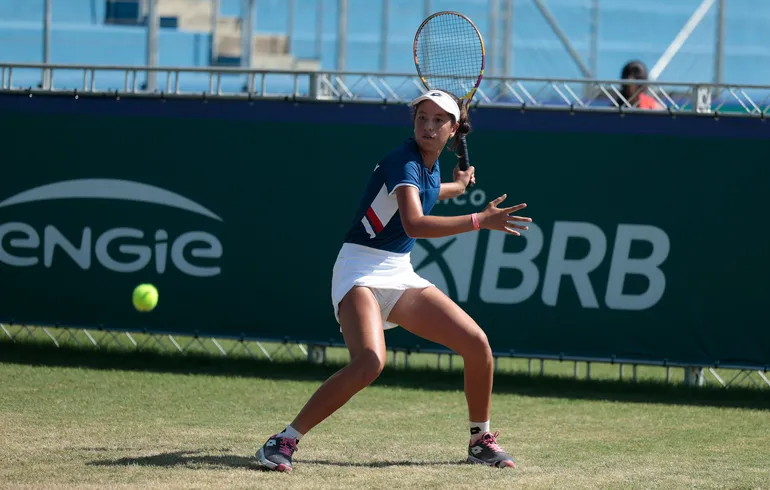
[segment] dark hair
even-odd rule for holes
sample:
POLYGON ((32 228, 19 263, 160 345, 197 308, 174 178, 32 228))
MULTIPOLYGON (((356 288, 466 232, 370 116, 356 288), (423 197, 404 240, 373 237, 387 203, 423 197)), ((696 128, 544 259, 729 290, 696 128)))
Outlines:
POLYGON ((648 77, 647 69, 643 62, 638 60, 634 60, 627 63, 623 68, 621 74, 621 79, 646 80, 648 77))
MULTIPOLYGON (((626 81, 640 80, 644 81, 648 79, 648 73, 647 68, 643 62, 638 60, 631 60, 623 66, 621 73, 621 80, 626 81)), ((634 96, 647 91, 647 86, 644 84, 639 84, 636 91, 632 94, 631 87, 632 82, 630 83, 626 83, 621 86, 621 95, 633 105, 633 100, 629 100, 635 97, 634 96)), ((613 98, 619 106, 623 106, 623 100, 618 96, 613 96, 613 98)))
MULTIPOLYGON (((470 116, 458 97, 450 93, 451 96, 457 104, 460 111, 460 117, 458 130, 448 145, 449 149, 456 152, 458 149, 460 137, 469 134, 472 129, 470 121, 470 116)), ((455 123, 454 118, 452 115, 453 123, 455 123)))
MULTIPOLYGON (((449 149, 453 151, 457 151, 459 143, 459 137, 470 133, 472 129, 470 121, 470 117, 468 113, 461 103, 460 99, 450 92, 447 92, 457 104, 460 111, 459 127, 455 135, 450 141, 448 145, 449 149)), ((413 108, 412 119, 414 123, 418 109, 422 102, 413 108)), ((456 123, 454 116, 449 114, 453 124, 456 123)))

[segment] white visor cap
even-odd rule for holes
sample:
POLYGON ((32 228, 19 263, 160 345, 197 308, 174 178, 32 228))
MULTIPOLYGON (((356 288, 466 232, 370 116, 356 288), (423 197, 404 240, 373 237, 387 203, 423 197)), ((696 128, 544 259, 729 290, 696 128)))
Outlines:
POLYGON ((455 122, 459 121, 460 117, 460 110, 453 97, 446 92, 438 90, 432 90, 416 98, 409 103, 409 106, 415 106, 421 102, 426 100, 430 100, 437 104, 442 109, 453 116, 454 116, 455 122))

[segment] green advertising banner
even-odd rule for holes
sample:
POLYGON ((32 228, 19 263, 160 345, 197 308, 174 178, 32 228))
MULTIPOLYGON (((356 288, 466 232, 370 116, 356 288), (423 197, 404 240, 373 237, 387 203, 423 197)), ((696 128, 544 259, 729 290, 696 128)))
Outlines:
MULTIPOLYGON (((176 101, 0 96, 0 123, 4 144, 0 198, 0 321, 30 324, 85 326, 126 330, 342 343, 331 302, 331 269, 368 177, 379 157, 411 135, 408 109, 401 106, 276 102, 176 101), (131 301, 132 288, 147 281, 160 289, 159 306, 149 314, 135 311, 131 301)), ((486 331, 494 352, 513 354, 765 367, 770 363, 770 335, 763 316, 770 292, 770 232, 763 225, 763 196, 770 180, 766 159, 769 129, 760 119, 531 112, 487 108, 475 110, 469 144, 479 183, 463 196, 436 205, 436 213, 450 215, 478 211, 503 192, 509 195, 508 205, 525 201, 534 226, 520 238, 484 231, 419 242, 411 255, 414 267, 466 309, 486 331)), ((386 335, 390 346, 436 348, 397 328, 386 335)), ((449 180, 454 158, 448 154, 442 159, 442 175, 449 180)))

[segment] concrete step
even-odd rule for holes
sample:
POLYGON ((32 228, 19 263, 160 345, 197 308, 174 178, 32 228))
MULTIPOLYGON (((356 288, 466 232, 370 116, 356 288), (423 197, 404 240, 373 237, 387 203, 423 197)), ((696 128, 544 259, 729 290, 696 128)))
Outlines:
MULTIPOLYGON (((297 60, 290 53, 290 44, 288 36, 279 34, 254 34, 252 41, 253 66, 258 69, 290 69, 318 71, 321 65, 315 60, 297 60)), ((207 0, 158 0, 158 6, 160 17, 176 17, 178 21, 178 29, 187 31, 211 33, 211 2, 207 0)), ((216 50, 219 56, 230 60, 240 58, 241 54, 241 21, 240 17, 220 16, 217 20, 217 27, 216 50)))
MULTIPOLYGON (((254 54, 276 54, 278 55, 289 54, 289 41, 287 36, 281 35, 259 34, 252 37, 252 50, 254 54)), ((240 56, 241 50, 241 40, 240 29, 234 32, 219 32, 217 36, 217 49, 220 54, 226 56, 240 56)))
POLYGON ((210 1, 206 0, 158 0, 157 8, 161 17, 176 17, 178 20, 178 28, 181 30, 199 32, 210 32, 211 24, 212 5, 210 1))

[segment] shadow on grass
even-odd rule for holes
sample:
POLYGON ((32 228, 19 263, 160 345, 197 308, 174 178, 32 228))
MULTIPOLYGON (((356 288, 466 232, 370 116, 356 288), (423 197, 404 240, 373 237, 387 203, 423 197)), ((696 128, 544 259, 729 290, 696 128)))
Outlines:
POLYGON ((359 462, 329 461, 331 460, 304 460, 296 457, 295 462, 301 464, 348 467, 356 467, 379 468, 398 466, 453 466, 471 464, 464 460, 434 461, 387 461, 359 462))
MULTIPOLYGON (((80 368, 211 375, 321 382, 339 369, 342 365, 317 365, 302 361, 287 362, 260 360, 242 357, 218 357, 202 354, 161 353, 146 351, 126 352, 113 349, 99 349, 84 347, 59 347, 29 343, 15 343, 0 340, 0 362, 39 366, 76 367, 80 368)), ((635 383, 613 380, 576 380, 572 378, 549 376, 531 376, 521 373, 503 373, 495 374, 494 393, 508 393, 524 396, 617 401, 625 402, 727 407, 763 410, 770 410, 770 390, 735 387, 727 389, 712 387, 690 388, 683 385, 649 381, 635 383)), ((387 367, 373 386, 392 386, 424 390, 463 390, 462 371, 439 371, 435 369, 408 369, 387 367)))
POLYGON ((96 460, 86 463, 91 466, 126 466, 130 465, 164 467, 187 466, 194 468, 204 468, 209 469, 213 467, 226 468, 261 469, 256 463, 255 459, 237 455, 225 454, 216 455, 205 454, 201 451, 177 451, 148 456, 134 457, 126 457, 115 459, 96 460))
MULTIPOLYGON (((225 469, 238 468, 260 470, 267 470, 257 464, 254 458, 236 455, 224 454, 217 455, 207 454, 203 451, 176 451, 148 456, 134 457, 126 457, 115 459, 104 459, 87 462, 88 466, 127 466, 132 465, 162 467, 189 467, 193 469, 205 469, 220 468, 225 469)), ((397 466, 442 466, 468 464, 465 460, 447 461, 389 461, 353 462, 322 460, 305 460, 301 458, 295 458, 295 463, 300 464, 330 466, 381 468, 397 466)))

